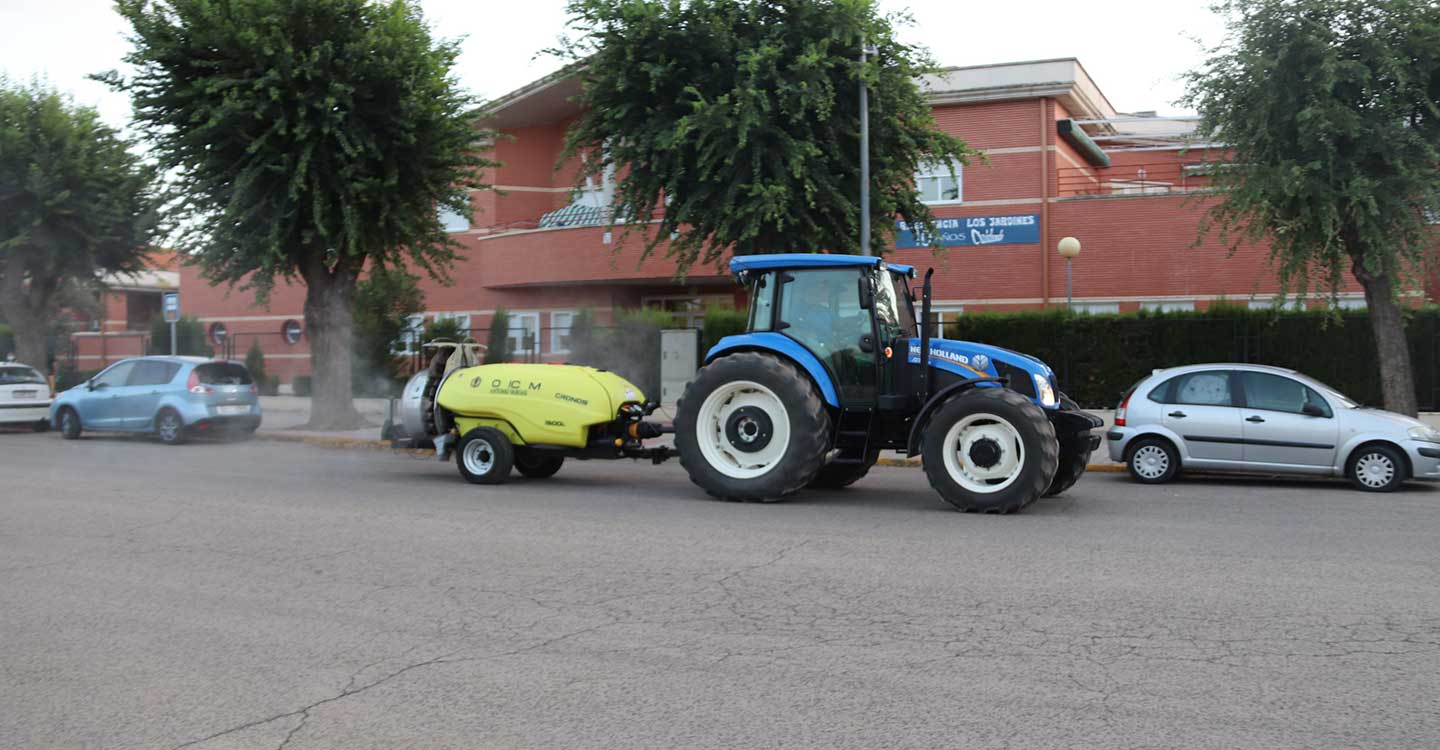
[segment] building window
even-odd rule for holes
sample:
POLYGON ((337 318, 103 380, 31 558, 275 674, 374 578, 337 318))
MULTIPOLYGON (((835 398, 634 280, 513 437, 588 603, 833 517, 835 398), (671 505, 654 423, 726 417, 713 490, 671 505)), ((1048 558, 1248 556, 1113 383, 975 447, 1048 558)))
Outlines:
POLYGON ((292 319, 284 322, 282 326, 282 335, 287 344, 293 345, 299 343, 302 333, 302 329, 301 324, 297 321, 292 319))
POLYGON ((509 313, 508 347, 511 354, 534 354, 538 348, 540 323, 538 313, 509 313))
POLYGON ((471 329, 470 315, 466 313, 437 313, 435 316, 435 322, 448 321, 453 321, 458 329, 462 337, 469 335, 473 336, 471 329))
POLYGON ((947 164, 922 164, 915 177, 917 191, 922 202, 932 204, 960 203, 963 199, 963 165, 957 162, 947 164))
POLYGON ((570 334, 576 313, 572 311, 558 311, 550 313, 551 328, 550 333, 550 351, 555 354, 570 354, 570 334))
POLYGON ((444 230, 449 233, 454 233, 468 231, 470 228, 470 223, 464 216, 444 206, 439 206, 437 209, 438 218, 444 230))
POLYGON ((421 314, 407 315, 405 327, 401 329, 398 338, 392 343, 391 352, 396 355, 411 355, 419 352, 425 321, 425 316, 421 314))
POLYGON ((1074 302, 1071 307, 1071 310, 1076 313, 1087 314, 1118 314, 1119 310, 1119 302, 1074 302))
POLYGON ((1114 181, 1106 183, 1110 190, 1111 194, 1117 195, 1134 194, 1163 194, 1171 192, 1173 184, 1164 182, 1126 181, 1114 181))
POLYGON ((1143 301, 1140 308, 1145 311, 1166 313, 1169 312, 1182 312, 1195 310, 1195 303, 1192 301, 1143 301))
POLYGON ((1362 310, 1367 309, 1367 301, 1362 297, 1349 297, 1336 300, 1335 305, 1338 309, 1351 310, 1362 310))
MULTIPOLYGON (((940 307, 932 307, 931 314, 932 321, 938 326, 929 333, 932 337, 942 337, 946 325, 954 323, 964 312, 964 307, 960 305, 949 305, 940 307)), ((915 308, 918 315, 919 306, 915 308)))

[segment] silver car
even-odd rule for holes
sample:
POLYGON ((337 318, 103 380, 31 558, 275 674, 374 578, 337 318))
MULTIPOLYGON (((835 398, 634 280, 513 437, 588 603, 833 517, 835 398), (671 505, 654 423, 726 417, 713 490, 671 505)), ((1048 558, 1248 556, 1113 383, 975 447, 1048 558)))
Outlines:
POLYGON ((1275 473, 1348 477, 1357 488, 1369 491, 1392 491, 1407 479, 1440 480, 1440 431, 1411 417, 1362 406, 1320 382, 1290 369, 1246 364, 1202 364, 1159 370, 1132 386, 1116 409, 1115 425, 1106 435, 1111 460, 1125 463, 1131 476, 1142 483, 1161 483, 1173 479, 1182 469, 1275 473))

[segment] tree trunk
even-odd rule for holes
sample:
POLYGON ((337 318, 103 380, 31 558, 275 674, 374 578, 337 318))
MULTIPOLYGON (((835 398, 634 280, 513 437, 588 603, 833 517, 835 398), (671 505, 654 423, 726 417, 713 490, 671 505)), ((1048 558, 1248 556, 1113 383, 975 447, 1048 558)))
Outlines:
POLYGON ((323 270, 306 274, 307 290, 304 312, 311 353, 312 379, 311 414, 306 429, 333 431, 359 429, 367 423, 354 407, 352 389, 353 305, 356 276, 341 269, 331 273, 323 270))
MULTIPOLYGON (((26 272, 21 254, 12 250, 0 271, 0 309, 13 332, 16 347, 15 356, 18 361, 36 368, 46 375, 51 374, 47 341, 51 316, 37 313, 35 302, 32 298, 38 290, 27 289, 25 285, 26 272)), ((39 306, 42 310, 45 304, 43 299, 39 306)), ((0 359, 4 356, 5 352, 0 352, 0 359)))
POLYGON ((1368 312, 1377 348, 1377 360, 1380 373, 1383 402, 1387 410, 1413 416, 1418 413, 1409 348, 1405 333, 1403 316, 1393 292, 1392 282, 1384 276, 1374 276, 1357 267, 1355 274, 1364 289, 1368 312))

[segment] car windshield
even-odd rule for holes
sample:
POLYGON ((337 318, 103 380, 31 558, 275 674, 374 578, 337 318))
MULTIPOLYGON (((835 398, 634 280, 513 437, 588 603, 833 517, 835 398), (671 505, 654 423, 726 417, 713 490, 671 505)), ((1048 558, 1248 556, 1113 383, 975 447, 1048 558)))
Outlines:
POLYGON ((1339 407, 1351 409, 1360 407, 1359 403, 1341 393, 1336 389, 1320 381, 1307 377, 1310 385, 1321 391, 1327 398, 1336 403, 1339 407))
POLYGON ((248 385, 252 383, 251 375, 246 368, 238 364, 225 362, 212 362, 200 365, 195 368, 195 373, 200 383, 208 385, 248 385))
POLYGON ((44 384, 45 380, 38 371, 27 366, 8 365, 0 367, 0 385, 37 384, 44 384))

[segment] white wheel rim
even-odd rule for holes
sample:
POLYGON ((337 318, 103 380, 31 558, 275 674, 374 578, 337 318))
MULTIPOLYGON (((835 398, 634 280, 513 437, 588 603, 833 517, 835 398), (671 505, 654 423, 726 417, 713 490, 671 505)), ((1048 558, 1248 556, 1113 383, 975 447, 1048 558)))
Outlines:
POLYGON ((1164 475, 1169 467, 1169 457, 1167 452, 1159 446, 1151 445, 1145 445, 1136 450, 1131 459, 1132 466, 1138 475, 1147 479, 1156 479, 1164 475))
POLYGON ((462 452, 461 459, 468 472, 476 476, 484 475, 490 472, 494 465, 494 449, 487 439, 476 438, 469 441, 462 452))
POLYGON ((1371 453, 1363 456, 1356 462, 1356 473, 1360 482, 1368 487, 1376 488, 1383 487, 1392 481, 1396 470, 1394 463, 1388 456, 1378 453, 1371 453))
MULTIPOLYGON (((778 396, 766 386, 750 381, 735 381, 724 385, 712 392, 700 406, 696 427, 696 438, 703 457, 712 468, 731 478, 750 479, 764 475, 781 462, 788 448, 790 429, 787 410, 778 396), (758 450, 748 451, 743 449, 743 443, 733 443, 726 432, 734 412, 746 407, 762 410, 770 422, 771 432, 768 443, 758 450)), ((750 429, 752 425, 748 421, 743 429, 750 429)))
POLYGON ((943 446, 944 461, 950 477, 968 491, 980 494, 988 494, 998 492, 1013 484, 1024 468, 1025 460, 1023 441, 1018 431, 1010 422, 994 414, 978 413, 969 415, 953 424, 945 435, 943 446), (995 463, 984 468, 969 459, 971 451, 977 444, 987 440, 995 443, 999 450, 999 456, 995 463))

